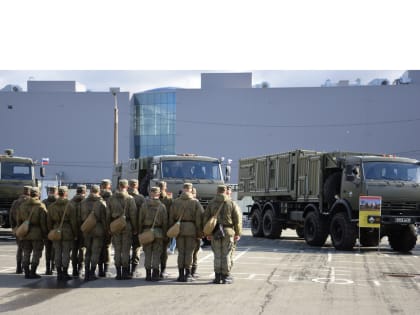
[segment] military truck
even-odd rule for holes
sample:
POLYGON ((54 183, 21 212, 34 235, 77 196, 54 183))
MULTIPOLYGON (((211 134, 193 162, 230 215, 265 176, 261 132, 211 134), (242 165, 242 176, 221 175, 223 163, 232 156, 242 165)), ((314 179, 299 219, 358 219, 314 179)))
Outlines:
POLYGON ((280 236, 283 229, 291 228, 311 246, 323 246, 329 234, 335 248, 339 250, 352 250, 359 235, 358 229, 359 209, 359 196, 382 196, 382 205, 380 229, 360 228, 360 242, 362 246, 378 246, 379 237, 388 236, 390 246, 397 251, 407 252, 415 247, 417 238, 415 224, 420 223, 420 161, 407 158, 376 154, 349 152, 321 152, 306 150, 296 150, 289 152, 242 159, 239 162, 238 199, 248 196, 253 198, 253 204, 249 206, 248 216, 253 236, 258 237, 276 238, 280 236))
MULTIPOLYGON (((35 163, 31 158, 14 156, 14 151, 11 149, 7 149, 4 154, 0 154, 0 225, 3 227, 9 227, 9 214, 11 205, 15 199, 17 199, 22 192, 25 185, 34 186, 38 186, 38 182, 35 178, 35 163)), ((45 171, 46 170, 41 170, 43 176, 45 171)))
MULTIPOLYGON (((220 160, 216 158, 191 154, 180 154, 176 155, 163 155, 134 159, 120 163, 114 167, 113 177, 112 181, 114 190, 120 178, 139 180, 139 192, 145 196, 149 195, 150 187, 157 186, 159 181, 166 181, 168 191, 172 193, 175 199, 180 193, 185 182, 191 182, 197 190, 197 197, 202 205, 206 206, 210 200, 216 195, 217 186, 225 182, 222 170, 222 165, 220 160)), ((230 169, 226 168, 226 175, 228 178, 230 169)))

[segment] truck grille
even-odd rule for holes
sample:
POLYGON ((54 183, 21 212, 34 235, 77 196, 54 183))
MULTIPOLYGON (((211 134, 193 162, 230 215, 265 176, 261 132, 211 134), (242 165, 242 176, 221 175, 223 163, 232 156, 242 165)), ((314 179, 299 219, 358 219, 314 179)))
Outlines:
POLYGON ((11 198, 8 198, 0 200, 0 209, 10 209, 11 205, 15 199, 11 198))
POLYGON ((383 202, 381 212, 382 210, 382 215, 388 215, 397 216, 401 215, 408 216, 416 216, 420 215, 420 208, 418 204, 414 202, 383 202))

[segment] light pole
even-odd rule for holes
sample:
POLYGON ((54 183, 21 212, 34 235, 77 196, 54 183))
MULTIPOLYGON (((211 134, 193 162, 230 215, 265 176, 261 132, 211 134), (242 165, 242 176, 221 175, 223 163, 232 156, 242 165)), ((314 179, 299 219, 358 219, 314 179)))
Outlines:
POLYGON ((113 94, 114 98, 114 148, 113 152, 114 156, 114 165, 117 165, 118 163, 118 112, 117 95, 117 91, 118 93, 120 89, 118 88, 110 88, 110 92, 113 94))

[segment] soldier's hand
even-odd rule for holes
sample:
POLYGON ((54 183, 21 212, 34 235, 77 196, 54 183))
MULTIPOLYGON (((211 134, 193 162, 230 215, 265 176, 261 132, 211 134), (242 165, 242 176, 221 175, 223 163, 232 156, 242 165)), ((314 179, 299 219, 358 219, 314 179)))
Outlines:
POLYGON ((212 240, 212 236, 208 235, 210 236, 206 236, 206 239, 210 241, 212 240))
POLYGON ((239 241, 240 240, 240 236, 239 235, 235 235, 234 237, 234 241, 239 241))

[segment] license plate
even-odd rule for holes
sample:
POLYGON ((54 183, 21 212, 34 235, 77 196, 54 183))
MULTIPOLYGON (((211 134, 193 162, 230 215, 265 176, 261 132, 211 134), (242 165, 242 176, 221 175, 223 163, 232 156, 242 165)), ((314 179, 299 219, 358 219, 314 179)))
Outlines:
POLYGON ((398 218, 395 218, 395 223, 411 223, 411 218, 400 217, 396 217, 398 218))

